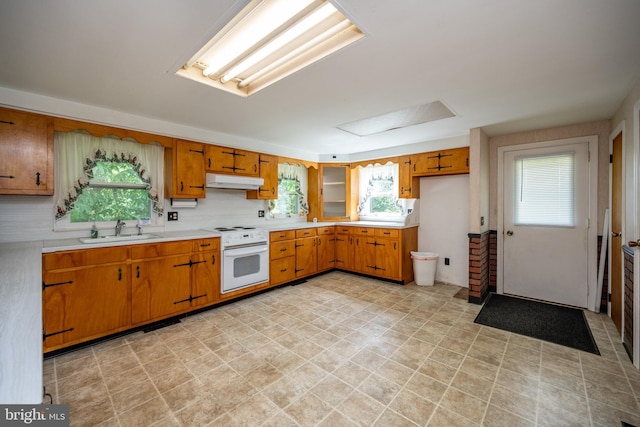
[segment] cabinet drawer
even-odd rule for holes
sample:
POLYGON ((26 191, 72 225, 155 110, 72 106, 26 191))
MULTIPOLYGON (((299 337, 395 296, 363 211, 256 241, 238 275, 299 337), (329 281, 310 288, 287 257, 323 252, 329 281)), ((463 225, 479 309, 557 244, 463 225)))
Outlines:
POLYGON ((301 238, 313 236, 316 236, 316 229, 314 228, 304 228, 306 229, 301 229, 295 230, 295 237, 297 238, 301 238))
POLYGON ((378 237, 385 237, 396 238, 400 236, 400 230, 396 229, 377 228, 376 230, 375 228, 375 236, 378 237))
POLYGON ((177 254, 190 253, 192 249, 193 242, 189 240, 184 241, 136 245, 131 247, 131 259, 144 259, 177 254))
POLYGON ((295 257, 291 256, 271 261, 270 264, 270 284, 275 285, 295 280, 295 257))
POLYGON ((295 256, 295 242, 292 240, 288 241, 280 242, 275 242, 270 245, 270 260, 283 258, 289 256, 295 256))
POLYGON ((212 251, 219 251, 219 246, 220 238, 208 238, 206 239, 199 239, 193 240, 193 246, 192 248, 193 252, 212 251))
POLYGON ((336 233, 339 234, 347 235, 350 234, 354 227, 346 226, 336 226, 336 233))
POLYGON ((43 266, 44 270, 53 270, 57 269, 95 265, 127 261, 129 250, 128 246, 119 247, 99 248, 82 250, 58 252, 52 253, 43 254, 43 266))
POLYGON ((327 226, 323 227, 318 227, 317 230, 317 234, 320 235, 327 235, 334 234, 335 232, 335 227, 333 226, 327 226))
POLYGON ((294 239, 296 235, 294 230, 286 230, 282 231, 275 231, 270 233, 270 241, 273 242, 288 240, 290 240, 294 239))
POLYGON ((368 236, 374 236, 375 234, 375 229, 371 228, 363 227, 352 227, 352 231, 353 235, 368 236))

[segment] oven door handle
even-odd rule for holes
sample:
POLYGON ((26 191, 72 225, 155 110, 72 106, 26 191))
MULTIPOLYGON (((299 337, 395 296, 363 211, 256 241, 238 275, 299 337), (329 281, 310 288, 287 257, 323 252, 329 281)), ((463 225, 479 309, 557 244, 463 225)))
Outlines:
POLYGON ((230 249, 224 251, 224 257, 234 257, 248 255, 257 254, 268 251, 268 245, 263 245, 259 246, 249 247, 244 248, 230 249))

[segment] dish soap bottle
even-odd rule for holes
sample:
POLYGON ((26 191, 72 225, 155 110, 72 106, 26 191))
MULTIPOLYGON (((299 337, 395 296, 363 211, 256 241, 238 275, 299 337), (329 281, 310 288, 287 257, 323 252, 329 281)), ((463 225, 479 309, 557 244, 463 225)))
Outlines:
POLYGON ((91 238, 93 239, 97 239, 99 234, 98 229, 95 223, 96 222, 94 222, 91 228, 91 238))

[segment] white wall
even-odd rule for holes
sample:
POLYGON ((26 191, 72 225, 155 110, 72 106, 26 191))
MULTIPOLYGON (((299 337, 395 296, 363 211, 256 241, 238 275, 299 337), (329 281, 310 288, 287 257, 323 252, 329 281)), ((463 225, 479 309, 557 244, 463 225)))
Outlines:
POLYGON ((420 209, 420 223, 418 235, 418 251, 436 252, 440 255, 436 272, 436 280, 468 287, 468 237, 469 215, 469 175, 455 175, 451 176, 421 178, 420 209), (443 261, 445 257, 450 258, 450 265, 446 266, 443 261))
MULTIPOLYGON (((198 200, 198 206, 194 209, 172 209, 167 199, 165 203, 165 212, 176 210, 179 214, 179 221, 172 222, 165 221, 163 226, 155 227, 150 227, 146 230, 150 232, 159 232, 198 229, 204 227, 219 226, 256 225, 265 224, 268 220, 270 225, 275 223, 282 224, 301 221, 306 221, 306 217, 283 219, 258 218, 258 210, 267 210, 266 201, 256 200, 246 200, 246 191, 207 189, 207 198, 198 200)), ((89 236, 89 229, 82 231, 61 231, 53 232, 54 197, 30 196, 0 196, 0 242, 30 241, 84 237, 89 236)))

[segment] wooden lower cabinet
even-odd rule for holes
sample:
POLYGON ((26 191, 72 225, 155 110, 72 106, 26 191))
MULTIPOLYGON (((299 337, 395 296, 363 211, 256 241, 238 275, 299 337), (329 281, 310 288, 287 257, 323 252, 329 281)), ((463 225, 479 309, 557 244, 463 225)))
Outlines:
POLYGON ((170 256, 149 260, 134 261, 132 265, 133 275, 132 287, 133 291, 132 314, 133 325, 168 317, 186 310, 190 307, 189 299, 191 291, 189 262, 190 258, 189 253, 184 255, 170 256))
POLYGON ((103 251, 106 261, 103 265, 82 264, 83 255, 76 251, 69 251, 61 256, 57 254, 43 254, 43 266, 53 266, 54 261, 61 261, 64 268, 50 268, 43 271, 43 348, 45 352, 54 350, 127 329, 131 324, 131 282, 130 265, 126 262, 109 262, 113 259, 121 258, 122 251, 118 247, 111 251, 103 251))
POLYGON ((409 252, 417 250, 417 227, 401 229, 362 227, 346 227, 338 227, 336 238, 336 268, 356 272, 400 282, 404 284, 413 281, 413 267, 409 252))
POLYGON ((132 308, 133 325, 158 320, 192 310, 197 307, 212 304, 219 301, 220 283, 219 250, 219 239, 203 239, 194 241, 185 241, 161 243, 132 248, 132 293, 133 297, 132 308), (136 260, 140 252, 158 254, 156 258, 136 260))
POLYGON ((219 238, 192 240, 56 252, 43 255, 43 348, 46 353, 109 335, 219 302, 220 289, 219 238))
POLYGON ((352 226, 330 226, 295 230, 272 232, 270 252, 271 258, 271 286, 284 283, 336 268, 391 280, 405 284, 413 281, 413 267, 409 252, 417 250, 417 227, 400 229, 352 226), (295 243, 295 257, 281 255, 290 253, 291 243, 295 243), (292 262, 295 262, 295 277, 288 270, 292 262))

